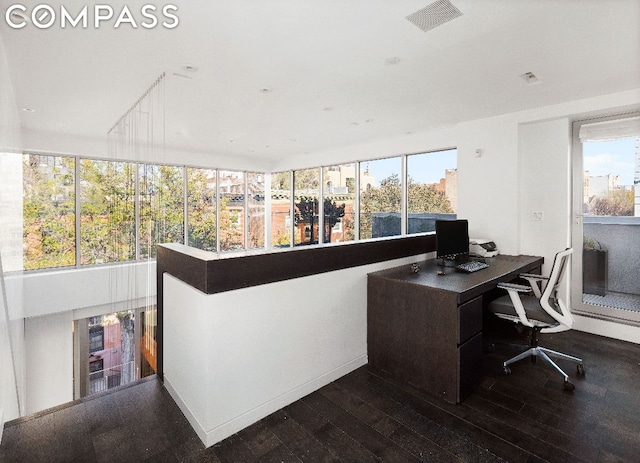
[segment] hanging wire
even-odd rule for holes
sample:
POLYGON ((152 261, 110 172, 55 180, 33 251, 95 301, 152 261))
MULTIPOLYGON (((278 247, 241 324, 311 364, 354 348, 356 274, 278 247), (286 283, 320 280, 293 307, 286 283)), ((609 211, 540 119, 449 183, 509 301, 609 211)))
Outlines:
MULTIPOLYGON (((134 311, 137 317, 137 309, 148 310, 149 316, 145 317, 145 350, 153 350, 150 345, 156 316, 153 310, 155 296, 152 292, 155 275, 152 263, 152 248, 155 236, 153 224, 161 217, 160 202, 156 196, 161 193, 159 187, 160 181, 157 165, 149 164, 164 160, 165 148, 165 113, 164 109, 165 73, 162 73, 145 92, 116 122, 107 133, 108 152, 111 159, 132 161, 136 167, 133 177, 134 195, 125 194, 125 201, 134 203, 135 230, 134 253, 136 261, 146 259, 146 287, 139 287, 138 270, 142 270, 139 265, 124 266, 112 266, 110 273, 110 298, 114 311, 121 312, 134 311)), ((126 239, 121 232, 112 233, 114 241, 112 249, 118 249, 120 244, 116 241, 126 239)), ((116 217, 111 217, 110 229, 121 230, 120 224, 116 223, 116 217)), ((131 177, 127 176, 127 183, 131 177)))

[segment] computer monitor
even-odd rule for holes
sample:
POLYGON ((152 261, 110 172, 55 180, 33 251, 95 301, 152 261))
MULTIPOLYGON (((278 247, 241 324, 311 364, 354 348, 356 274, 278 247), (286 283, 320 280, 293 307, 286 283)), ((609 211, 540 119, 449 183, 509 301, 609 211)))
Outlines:
POLYGON ((436 242, 436 257, 442 260, 442 264, 463 262, 468 260, 469 246, 468 221, 464 219, 459 219, 455 220, 435 220, 436 242))

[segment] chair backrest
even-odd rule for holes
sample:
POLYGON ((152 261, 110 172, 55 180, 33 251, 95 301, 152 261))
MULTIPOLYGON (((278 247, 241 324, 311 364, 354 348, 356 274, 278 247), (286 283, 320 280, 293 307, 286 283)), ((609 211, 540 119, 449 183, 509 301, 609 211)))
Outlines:
POLYGON ((570 256, 573 252, 573 248, 568 248, 556 254, 549 278, 540 298, 540 303, 544 310, 561 324, 570 329, 573 324, 573 318, 568 307, 562 298, 558 296, 558 289, 567 273, 568 261, 570 256))

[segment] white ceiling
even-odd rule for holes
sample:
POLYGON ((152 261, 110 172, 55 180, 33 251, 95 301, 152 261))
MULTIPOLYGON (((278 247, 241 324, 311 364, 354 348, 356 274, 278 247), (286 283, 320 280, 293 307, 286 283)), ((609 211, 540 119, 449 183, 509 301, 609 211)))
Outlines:
MULTIPOLYGON (((433 0, 292 0, 218 1, 174 0, 180 22, 178 28, 133 29, 126 24, 115 30, 112 21, 96 28, 38 29, 32 25, 13 31, 3 21, 0 33, 8 61, 17 107, 34 108, 35 112, 20 112, 23 131, 101 138, 161 74, 166 71, 166 145, 218 155, 256 157, 273 162, 286 157, 425 130, 433 127, 640 87, 640 0, 450 0, 463 15, 426 33, 404 18, 429 4, 433 0), (531 86, 522 76, 533 71, 540 82, 531 86), (197 72, 187 72, 183 66, 196 66, 197 72)), ((88 2, 69 0, 62 3, 69 11, 77 11, 88 2)), ((141 22, 140 5, 153 2, 127 1, 129 7, 141 22)), ((30 10, 43 1, 21 1, 30 10)), ((123 3, 107 2, 118 14, 123 3)), ((2 15, 13 1, 1 0, 2 15)), ((61 3, 45 2, 58 10, 61 3)))

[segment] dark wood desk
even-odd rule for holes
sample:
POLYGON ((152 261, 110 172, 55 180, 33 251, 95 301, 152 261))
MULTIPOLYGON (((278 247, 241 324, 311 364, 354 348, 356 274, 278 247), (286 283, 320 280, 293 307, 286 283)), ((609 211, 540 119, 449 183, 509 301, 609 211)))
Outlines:
POLYGON ((417 387, 437 395, 450 403, 460 403, 479 383, 483 378, 482 359, 482 317, 483 297, 494 290, 497 284, 515 279, 521 273, 538 271, 542 266, 543 258, 534 256, 500 256, 486 260, 488 268, 470 274, 458 272, 454 268, 437 266, 436 259, 420 262, 420 273, 412 273, 409 265, 389 269, 369 274, 367 299, 368 315, 367 328, 368 358, 369 364, 417 387), (444 276, 437 275, 437 271, 446 271, 444 276))

